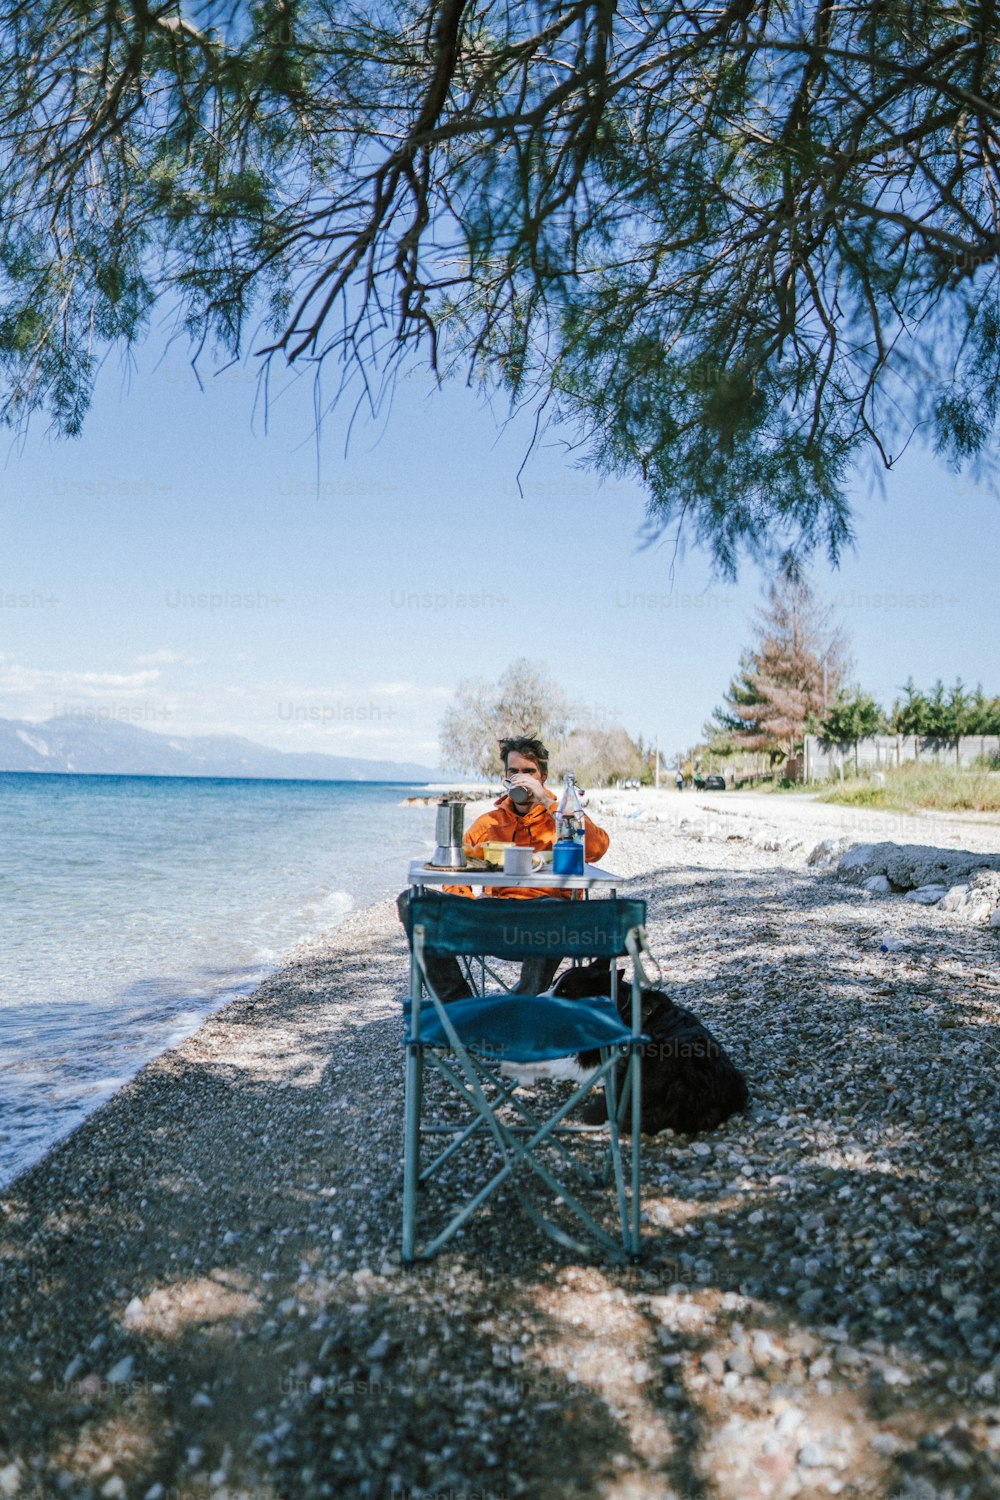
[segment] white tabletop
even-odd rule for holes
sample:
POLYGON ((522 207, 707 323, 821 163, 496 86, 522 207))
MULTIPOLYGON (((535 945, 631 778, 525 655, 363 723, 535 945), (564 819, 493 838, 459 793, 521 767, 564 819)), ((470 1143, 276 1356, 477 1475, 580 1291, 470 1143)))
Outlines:
POLYGON ((565 875, 553 874, 550 867, 520 875, 507 874, 501 869, 465 869, 451 870, 429 869, 423 861, 415 860, 409 864, 408 880, 409 886, 440 887, 447 885, 463 885, 475 888, 492 887, 509 889, 518 887, 552 890, 589 890, 596 887, 622 884, 625 878, 596 865, 586 864, 583 875, 565 875))

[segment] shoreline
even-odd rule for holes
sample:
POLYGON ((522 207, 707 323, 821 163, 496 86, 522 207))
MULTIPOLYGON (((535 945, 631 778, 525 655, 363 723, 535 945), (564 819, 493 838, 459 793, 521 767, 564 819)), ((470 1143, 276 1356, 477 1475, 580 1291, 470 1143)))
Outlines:
MULTIPOLYGON (((805 866, 808 849, 767 848, 769 825, 743 839, 711 806, 687 828, 615 817, 608 861, 648 902, 648 928, 672 993, 709 1024, 749 1077, 751 1111, 695 1142, 664 1135, 644 1141, 645 1264, 625 1271, 573 1259, 538 1237, 513 1200, 501 1201, 433 1264, 402 1273, 398 1262, 402 1065, 399 1041, 407 948, 391 899, 349 912, 333 932, 299 944, 280 971, 211 1015, 179 1047, 160 1054, 76 1130, 0 1193, 0 1284, 5 1300, 0 1476, 11 1495, 205 1500, 316 1500, 481 1491, 540 1500, 619 1495, 655 1500, 712 1490, 721 1500, 825 1496, 838 1479, 873 1497, 901 1493, 905 1474, 936 1482, 959 1451, 958 1483, 991 1485, 1000 1469, 1000 1282, 995 1265, 999 1160, 990 1069, 974 1067, 1000 1035, 994 935, 897 898, 880 899, 805 866), (882 954, 885 933, 908 945, 882 954)), ((803 832, 794 816, 778 827, 789 844, 803 832)))

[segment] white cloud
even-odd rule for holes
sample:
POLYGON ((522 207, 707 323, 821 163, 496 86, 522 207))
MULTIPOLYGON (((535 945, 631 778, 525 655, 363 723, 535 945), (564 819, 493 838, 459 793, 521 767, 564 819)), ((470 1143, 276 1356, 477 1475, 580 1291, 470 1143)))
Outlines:
POLYGON ((203 664, 203 658, 192 657, 169 649, 162 649, 157 651, 138 655, 132 658, 133 662, 139 666, 151 666, 180 664, 187 666, 197 666, 203 664))
POLYGON ((130 694, 146 691, 158 681, 161 674, 157 669, 147 669, 129 673, 106 673, 50 670, 27 667, 4 657, 0 662, 0 693, 23 699, 62 697, 99 697, 111 692, 130 694))
POLYGON ((419 700, 449 698, 453 695, 451 688, 427 686, 405 681, 384 681, 371 684, 370 690, 372 694, 394 697, 401 696, 410 697, 419 700))

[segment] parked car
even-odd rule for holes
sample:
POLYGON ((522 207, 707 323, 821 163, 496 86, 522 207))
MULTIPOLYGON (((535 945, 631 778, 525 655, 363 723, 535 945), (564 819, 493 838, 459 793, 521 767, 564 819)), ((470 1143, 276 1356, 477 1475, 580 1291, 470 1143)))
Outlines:
POLYGON ((718 774, 711 774, 704 778, 704 790, 718 790, 722 791, 726 790, 726 783, 724 777, 718 774))

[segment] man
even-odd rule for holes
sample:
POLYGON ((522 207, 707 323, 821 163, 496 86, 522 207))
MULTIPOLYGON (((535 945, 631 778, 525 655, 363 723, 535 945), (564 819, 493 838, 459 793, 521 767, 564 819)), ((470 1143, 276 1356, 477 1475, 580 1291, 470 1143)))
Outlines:
MULTIPOLYGON (((555 813, 559 799, 545 785, 548 772, 548 752, 539 739, 520 737, 502 740, 499 744, 506 782, 522 786, 530 793, 529 799, 519 806, 506 791, 497 801, 492 809, 477 819, 464 835, 464 846, 467 857, 482 859, 484 845, 489 842, 515 843, 539 851, 551 850, 556 840, 555 813)), ((599 861, 609 846, 609 835, 585 816, 585 858, 588 863, 599 861)), ((498 886, 485 889, 489 896, 516 898, 562 897, 571 900, 572 892, 531 888, 498 886)), ((471 896, 471 888, 464 886, 445 887, 449 893, 471 896)))
MULTIPOLYGON (((499 741, 506 784, 523 786, 529 795, 521 806, 505 791, 490 810, 479 817, 465 833, 463 842, 467 857, 482 859, 484 844, 493 841, 518 844, 539 851, 551 850, 556 840, 555 815, 558 799, 546 786, 549 756, 546 747, 537 738, 517 737, 499 741)), ((467 997, 471 993, 456 959, 438 956, 429 960, 427 973, 443 1001, 467 997)), ((538 994, 548 988, 562 959, 558 956, 529 957, 523 961, 516 992, 538 994)), ((572 898, 572 892, 498 885, 485 888, 485 895, 516 899, 553 897, 572 898)), ((604 856, 610 842, 608 834, 585 815, 585 859, 590 864, 604 856)), ((409 892, 402 893, 397 902, 400 918, 409 933, 409 892)), ((469 886, 445 886, 445 893, 469 897, 473 894, 469 886)))

